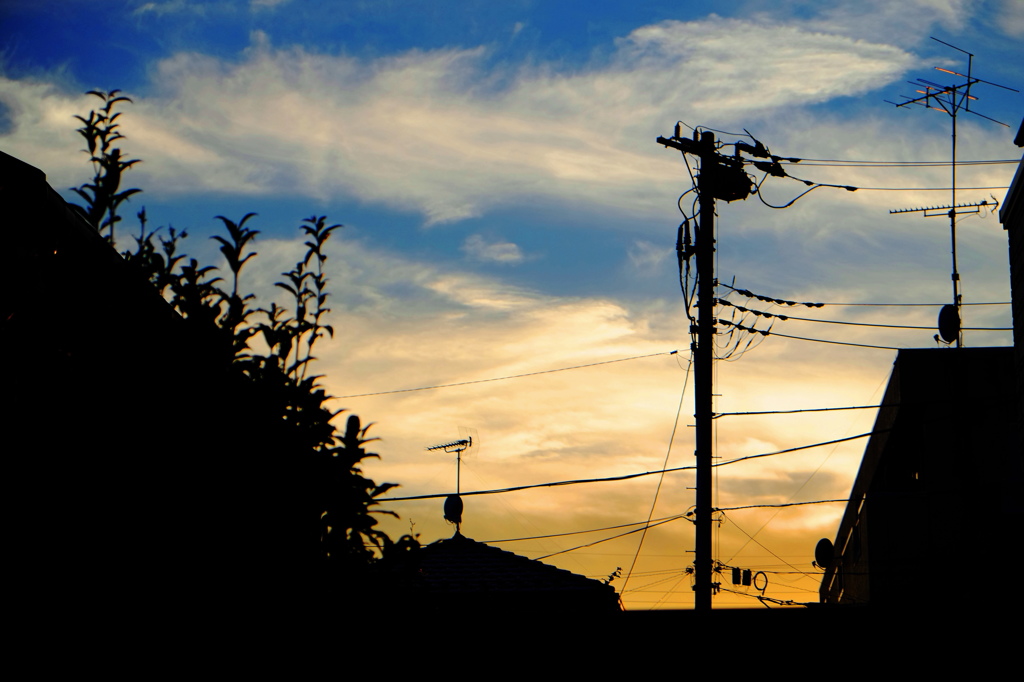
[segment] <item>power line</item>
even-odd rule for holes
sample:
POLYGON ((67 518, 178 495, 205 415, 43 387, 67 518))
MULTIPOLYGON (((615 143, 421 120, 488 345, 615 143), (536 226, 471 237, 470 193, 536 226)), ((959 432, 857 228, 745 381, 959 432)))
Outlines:
POLYGON ((721 462, 713 463, 712 467, 718 467, 749 460, 793 452, 862 438, 889 431, 889 429, 883 429, 876 431, 868 432, 861 434, 809 445, 795 447, 773 452, 746 456, 721 462))
POLYGON ((898 350, 902 350, 902 347, 887 346, 836 341, 830 340, 815 339, 784 334, 767 330, 761 330, 741 325, 720 319, 717 321, 721 324, 733 327, 740 330, 761 334, 763 336, 767 336, 771 335, 786 338, 837 345, 842 345, 877 349, 898 350))
POLYGON ((870 405, 816 408, 810 408, 790 410, 760 411, 734 412, 724 412, 715 414, 715 418, 726 416, 740 416, 755 415, 778 414, 786 414, 810 412, 838 411, 842 410, 871 409, 886 407, 894 407, 899 406, 899 402, 889 404, 870 405))
MULTIPOLYGON (((862 187, 858 186, 854 189, 865 191, 951 191, 952 187, 862 187)), ((980 187, 959 187, 956 189, 966 191, 973 190, 977 191, 992 190, 1004 190, 1009 189, 1009 186, 984 186, 980 187)))
MULTIPOLYGON (((947 303, 883 303, 861 302, 836 302, 814 303, 792 301, 755 294, 749 290, 738 288, 720 281, 718 285, 729 289, 749 298, 756 298, 761 301, 790 306, 802 305, 806 307, 841 306, 864 306, 887 307, 941 307, 947 303)), ((961 303, 960 306, 968 306, 1011 305, 1007 300, 1003 302, 985 302, 961 303)))
POLYGON ((635 533, 645 531, 649 528, 658 526, 683 517, 679 516, 655 523, 651 524, 646 524, 641 528, 636 529, 622 533, 609 537, 567 549, 541 556, 534 559, 538 561, 562 554, 596 545, 626 536, 635 533))
MULTIPOLYGON (((822 306, 828 305, 839 306, 862 306, 885 307, 938 307, 946 304, 943 303, 844 303, 834 302, 832 303, 821 303, 822 306)), ((1004 305, 1011 305, 1010 301, 1004 302, 964 302, 959 304, 961 307, 966 306, 981 306, 1004 305)))
MULTIPOLYGON (((784 165, 792 165, 826 167, 872 167, 895 168, 930 167, 949 167, 953 163, 946 161, 906 161, 908 162, 867 160, 862 161, 852 160, 824 159, 802 159, 798 162, 792 162, 780 159, 780 163, 784 165)), ((1017 164, 1020 160, 1007 159, 1001 160, 958 161, 956 166, 972 166, 1005 165, 1017 164)))
POLYGON ((740 526, 730 519, 730 523, 748 537, 750 541, 752 541, 780 561, 785 565, 798 571, 799 569, 791 564, 781 557, 776 554, 770 549, 760 542, 753 536, 748 533, 740 526))
MULTIPOLYGON (((740 595, 755 598, 768 608, 766 602, 770 602, 779 606, 802 606, 806 607, 810 604, 791 600, 782 600, 774 598, 742 592, 724 587, 718 587, 722 591, 740 595)), ((817 602, 813 602, 812 605, 817 606, 817 602)), ((814 592, 810 590, 804 590, 802 591, 814 592)))
MULTIPOLYGON (((686 518, 688 514, 678 514, 659 518, 604 527, 526 537, 486 540, 485 544, 494 544, 547 539, 614 530, 636 526, 647 525, 651 527, 666 522, 686 518)), ((721 508, 714 508, 713 511, 730 511, 763 507, 782 507, 814 505, 827 503, 848 502, 848 499, 836 499, 832 500, 820 500, 774 504, 753 505, 721 508)), ((634 575, 648 575, 652 572, 635 572, 634 575)))
MULTIPOLYGON (((647 476, 661 474, 662 470, 657 470, 610 477, 603 477, 584 479, 577 479, 509 487, 505 488, 465 492, 461 492, 460 496, 495 494, 547 487, 555 487, 600 482, 622 481, 647 476)), ((385 498, 378 498, 377 502, 391 502, 446 498, 451 493, 436 493, 423 495, 385 498)), ((683 466, 664 470, 665 473, 670 473, 695 469, 695 466, 683 466)))
MULTIPOLYGON (((691 470, 697 468, 691 465, 652 471, 642 472, 610 477, 603 477, 584 479, 576 479, 477 491, 461 492, 460 496, 468 496, 505 493, 531 489, 601 482, 607 482, 627 480, 647 476, 691 470)), ((751 459, 773 456, 857 439, 888 431, 884 429, 838 439, 766 453, 752 455, 713 464, 712 466, 721 466, 751 459)), ((445 498, 451 493, 436 493, 412 496, 377 498, 375 502, 395 502, 445 498)))
POLYGON ((731 507, 722 507, 714 508, 713 511, 729 511, 749 509, 760 508, 777 508, 818 504, 845 502, 849 502, 848 498, 836 499, 775 504, 766 504, 750 505, 731 507))
POLYGON ((616 359, 580 365, 506 376, 422 387, 400 389, 342 396, 338 396, 332 399, 345 399, 429 390, 505 380, 578 369, 629 361, 664 355, 675 355, 679 350, 675 350, 667 352, 661 352, 616 359))
MULTIPOLYGON (((737 305, 725 299, 716 299, 717 302, 723 305, 732 307, 739 311, 768 319, 778 319, 784 321, 802 321, 842 325, 855 326, 934 331, 936 326, 919 326, 843 321, 809 318, 773 313, 752 309, 737 305)), ((979 331, 1012 331, 1012 328, 965 327, 964 330, 979 331)))
POLYGON ((816 339, 784 334, 767 330, 760 330, 733 323, 723 320, 719 320, 719 323, 732 326, 740 330, 757 333, 766 336, 772 335, 785 338, 836 345, 841 345, 868 348, 894 350, 904 350, 906 347, 898 347, 856 343, 830 340, 816 339))
POLYGON ((634 522, 599 528, 535 536, 484 541, 487 544, 493 544, 546 539, 613 530, 652 523, 657 523, 674 520, 685 516, 682 514, 644 521, 634 522))
POLYGON ((679 419, 682 409, 687 386, 694 358, 691 351, 690 361, 687 367, 679 402, 672 429, 662 469, 663 473, 658 481, 647 522, 644 527, 629 569, 626 574, 623 584, 623 590, 628 583, 635 567, 646 537, 646 531, 650 527, 664 478, 664 472, 667 467, 677 430, 679 419))

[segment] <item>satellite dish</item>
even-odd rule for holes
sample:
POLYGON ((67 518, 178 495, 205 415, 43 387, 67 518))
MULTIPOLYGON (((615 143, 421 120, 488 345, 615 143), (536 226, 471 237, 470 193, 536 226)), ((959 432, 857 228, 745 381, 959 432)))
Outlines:
POLYGON ((445 520, 455 525, 458 531, 462 521, 462 516, 464 508, 463 501, 459 495, 449 495, 444 502, 444 516, 445 520))
POLYGON ((827 538, 822 538, 817 544, 814 551, 815 561, 820 567, 826 569, 831 565, 834 560, 834 547, 832 542, 827 538))
POLYGON ((961 322, 957 306, 950 304, 946 304, 940 310, 938 321, 938 327, 941 338, 947 343, 952 343, 958 339, 961 328, 961 322))

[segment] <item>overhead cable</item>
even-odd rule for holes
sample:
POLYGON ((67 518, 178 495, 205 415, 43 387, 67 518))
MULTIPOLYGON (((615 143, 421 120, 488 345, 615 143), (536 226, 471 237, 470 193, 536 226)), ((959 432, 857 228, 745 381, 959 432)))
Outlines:
MULTIPOLYGON (((730 523, 748 537, 749 539, 748 543, 744 543, 744 547, 751 541, 752 541, 780 561, 785 565, 798 571, 798 567, 794 566, 778 555, 769 548, 759 541, 752 535, 748 533, 731 519, 729 519, 730 523)), ((723 514, 723 518, 729 518, 723 514)))
POLYGON ((894 407, 899 406, 899 403, 891 403, 888 404, 852 406, 817 408, 810 408, 790 410, 758 411, 736 412, 724 412, 715 414, 714 418, 726 416, 738 416, 799 413, 810 412, 818 412, 863 409, 873 409, 885 407, 894 407))
POLYGON ((828 344, 860 347, 891 350, 903 350, 903 347, 886 346, 870 344, 863 344, 857 343, 818 339, 789 335, 767 330, 760 330, 752 327, 748 327, 720 319, 719 324, 730 326, 741 330, 760 334, 763 336, 767 336, 771 335, 780 337, 828 344))
POLYGON ((651 527, 651 520, 656 507, 664 479, 664 473, 667 468, 675 438, 682 409, 691 369, 693 365, 694 357, 691 351, 690 361, 687 367, 680 398, 662 468, 662 474, 659 478, 652 502, 647 522, 644 527, 630 566, 623 583, 623 590, 629 582, 646 538, 646 530, 651 527))
POLYGON ((712 467, 719 467, 744 461, 772 456, 824 446, 858 439, 889 431, 889 429, 880 429, 880 430, 868 432, 856 435, 810 445, 795 447, 768 453, 756 454, 725 461, 713 463, 712 467))
MULTIPOLYGON (((948 187, 861 187, 859 186, 854 189, 865 191, 949 191, 954 188, 948 187)), ((987 190, 1004 190, 1009 189, 1009 186, 982 186, 980 187, 957 187, 957 191, 968 190, 982 191, 987 190)))
MULTIPOLYGON (((737 305, 725 299, 716 299, 717 303, 735 308, 740 311, 750 313, 756 316, 768 319, 775 318, 785 321, 791 320, 842 325, 872 327, 918 330, 927 330, 934 331, 935 326, 917 326, 874 323, 843 321, 806 318, 751 309, 737 305)), ((963 330, 978 331, 1013 331, 1008 327, 998 328, 980 327, 964 327, 963 330)))
MULTIPOLYGON (((518 486, 496 489, 462 492, 460 496, 466 496, 495 494, 547 487, 555 487, 580 484, 628 480, 652 475, 656 475, 697 469, 692 465, 659 470, 635 473, 618 476, 568 480, 518 486)), ((889 431, 884 429, 843 438, 761 454, 752 455, 713 464, 716 467, 756 458, 760 458, 789 453, 857 439, 889 431)), ((451 492, 439 493, 410 496, 381 498, 374 498, 377 503, 446 498, 451 492)))
POLYGON ((678 520, 681 516, 667 519, 658 523, 646 524, 641 528, 636 529, 581 545, 534 558, 534 560, 541 560, 580 549, 589 547, 616 539, 638 532, 645 531, 649 528, 659 526, 674 520, 678 520))
MULTIPOLYGON (((547 539, 614 530, 651 524, 647 527, 655 527, 653 525, 684 518, 689 514, 677 514, 660 518, 615 525, 605 527, 525 537, 500 539, 490 539, 483 541, 487 544, 494 544, 547 539)), ((837 499, 833 500, 819 500, 770 505, 754 505, 735 507, 714 508, 713 511, 730 511, 761 507, 776 507, 803 506, 839 502, 847 502, 849 499, 837 499)), ((651 572, 635 572, 634 575, 647 575, 651 572)))
MULTIPOLYGON (((940 307, 946 303, 881 303, 847 302, 813 303, 792 301, 755 294, 749 290, 736 287, 719 281, 718 285, 732 290, 748 298, 756 298, 761 301, 790 306, 821 307, 828 305, 837 306, 861 306, 894 307, 920 306, 925 307, 940 307)), ((1007 300, 1003 302, 988 302, 960 303, 961 306, 1011 305, 1007 300)))
POLYGON ((506 376, 429 386, 349 395, 335 397, 334 399, 345 399, 410 392, 429 390, 505 380, 578 369, 629 361, 664 355, 675 355, 679 350, 674 350, 609 360, 568 367, 559 368, 506 376))
POLYGON ((546 539, 613 530, 648 524, 659 523, 665 521, 669 521, 684 517, 684 514, 678 514, 656 519, 650 519, 646 521, 640 521, 599 528, 542 535, 536 536, 490 540, 483 541, 487 544, 493 544, 546 539))
MULTIPOLYGON (((886 168, 929 167, 949 167, 953 163, 949 161, 889 161, 867 160, 862 161, 854 160, 824 159, 802 159, 798 162, 779 160, 783 164, 798 163, 803 166, 836 167, 879 167, 886 168)), ((1020 163, 1015 159, 998 160, 956 161, 957 167, 966 166, 1007 165, 1020 163)))
POLYGON ((774 504, 766 504, 750 505, 731 507, 717 507, 712 509, 712 511, 729 511, 760 508, 776 508, 830 503, 849 502, 849 498, 837 499, 822 500, 803 502, 797 502, 774 504))
POLYGON ((817 602, 812 604, 792 600, 782 600, 765 596, 758 594, 752 594, 731 589, 724 587, 718 587, 722 591, 754 598, 758 600, 768 608, 766 601, 781 606, 817 606, 817 602))

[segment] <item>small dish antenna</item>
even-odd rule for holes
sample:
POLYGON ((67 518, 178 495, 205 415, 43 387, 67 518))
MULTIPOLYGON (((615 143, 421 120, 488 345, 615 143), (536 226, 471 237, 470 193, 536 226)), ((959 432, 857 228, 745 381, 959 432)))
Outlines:
POLYGON ((815 561, 815 565, 823 569, 827 569, 831 566, 835 559, 835 553, 833 543, 827 538, 822 538, 817 544, 814 551, 815 561))

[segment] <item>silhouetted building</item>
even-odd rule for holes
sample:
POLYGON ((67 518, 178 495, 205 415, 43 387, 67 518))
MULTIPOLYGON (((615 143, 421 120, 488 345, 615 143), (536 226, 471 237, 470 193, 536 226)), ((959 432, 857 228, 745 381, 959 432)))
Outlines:
POLYGON ((611 585, 476 541, 457 533, 453 537, 424 546, 415 553, 416 579, 412 602, 420 610, 447 615, 478 614, 482 615, 527 614, 565 615, 606 614, 621 611, 616 592, 611 585))
POLYGON ((891 608, 948 608, 952 605, 973 608, 994 597, 984 594, 990 570, 999 571, 999 561, 1008 559, 1001 548, 1012 544, 1021 527, 1024 454, 1017 444, 1013 401, 1015 389, 1012 348, 905 349, 899 352, 870 438, 834 543, 834 558, 827 563, 820 589, 821 602, 891 608))
MULTIPOLYGON (((1013 180, 1000 210, 1000 220, 1008 234, 1012 307, 1017 385, 1017 422, 1020 433, 1024 434, 1024 155, 1021 157, 1013 180)), ((1022 120, 1014 141, 1017 147, 1024 147, 1024 120, 1022 120)), ((1024 435, 1020 447, 1024 448, 1024 435)))

